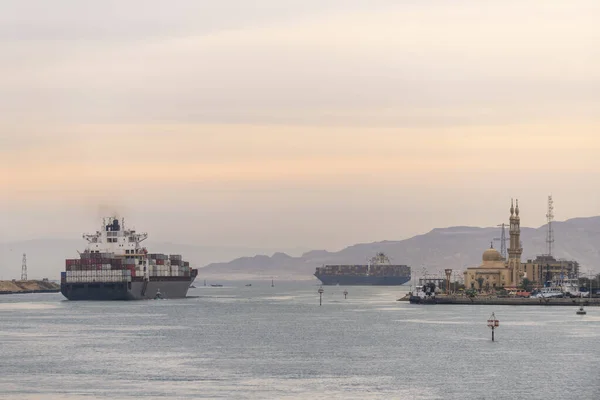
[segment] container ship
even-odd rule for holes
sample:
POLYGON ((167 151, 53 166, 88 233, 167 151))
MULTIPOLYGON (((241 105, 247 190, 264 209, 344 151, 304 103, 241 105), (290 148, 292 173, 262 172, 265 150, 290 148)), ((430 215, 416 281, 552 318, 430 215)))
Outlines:
POLYGON ((384 253, 378 253, 375 257, 371 258, 367 265, 325 265, 321 267, 317 267, 314 275, 325 285, 401 285, 407 282, 411 279, 411 268, 405 265, 393 265, 384 253))
POLYGON ((66 259, 66 271, 61 273, 61 293, 69 300, 135 300, 161 298, 172 299, 185 298, 189 289, 199 270, 190 268, 189 262, 183 260, 181 255, 151 254, 140 244, 148 237, 147 233, 138 233, 134 230, 125 229, 125 222, 114 217, 103 218, 101 229, 93 234, 84 234, 83 237, 88 243, 84 251, 79 253, 79 259, 66 259))

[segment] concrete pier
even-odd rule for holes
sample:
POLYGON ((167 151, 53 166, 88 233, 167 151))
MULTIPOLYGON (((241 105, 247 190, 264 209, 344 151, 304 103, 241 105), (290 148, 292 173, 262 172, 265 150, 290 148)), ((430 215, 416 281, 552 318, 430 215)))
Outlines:
POLYGON ((46 280, 42 281, 37 280, 19 281, 0 281, 0 294, 7 294, 30 293, 51 293, 60 292, 60 285, 46 280))
POLYGON ((579 306, 580 304, 584 306, 600 306, 600 298, 522 298, 508 297, 484 296, 471 298, 467 296, 451 296, 439 295, 435 297, 423 299, 415 296, 410 297, 406 296, 398 301, 410 301, 411 304, 446 304, 469 305, 510 305, 519 306, 523 305, 528 306, 579 306))

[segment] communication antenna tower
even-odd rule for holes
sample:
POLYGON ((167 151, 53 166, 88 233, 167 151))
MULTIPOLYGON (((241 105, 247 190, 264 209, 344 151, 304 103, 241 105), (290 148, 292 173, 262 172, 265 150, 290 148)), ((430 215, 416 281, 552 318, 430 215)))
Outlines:
POLYGON ((552 249, 554 241, 554 234, 552 224, 554 217, 553 209, 554 211, 552 195, 548 196, 548 197, 548 211, 546 215, 547 219, 547 236, 546 240, 547 246, 547 252, 548 256, 552 256, 552 249))
POLYGON ((505 224, 503 223, 498 225, 497 226, 502 228, 501 233, 501 237, 499 238, 494 238, 495 241, 500 241, 501 243, 501 248, 500 252, 502 257, 505 259, 507 258, 507 248, 506 243, 509 239, 506 236, 505 228, 505 224))
POLYGON ((24 253, 23 255, 22 264, 21 281, 26 281, 27 279, 27 269, 26 258, 26 254, 24 253))

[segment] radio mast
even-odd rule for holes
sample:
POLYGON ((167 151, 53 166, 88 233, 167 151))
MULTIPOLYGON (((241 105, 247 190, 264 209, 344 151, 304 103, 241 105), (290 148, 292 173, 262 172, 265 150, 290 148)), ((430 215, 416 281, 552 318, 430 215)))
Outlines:
POLYGON ((21 277, 21 281, 27 281, 27 268, 26 259, 26 255, 24 252, 22 260, 22 268, 21 277))
POLYGON ((506 260, 507 258, 507 248, 506 243, 509 239, 506 236, 505 228, 505 224, 504 223, 497 225, 497 226, 502 228, 501 233, 501 237, 499 238, 495 238, 492 240, 496 241, 500 241, 501 243, 501 248, 500 252, 502 257, 506 260))
POLYGON ((552 257, 552 249, 554 241, 554 234, 552 226, 552 223, 554 219, 554 215, 553 210, 554 210, 553 203, 553 199, 551 194, 548 198, 548 211, 546 215, 547 219, 547 236, 546 240, 547 246, 547 252, 548 256, 552 257))

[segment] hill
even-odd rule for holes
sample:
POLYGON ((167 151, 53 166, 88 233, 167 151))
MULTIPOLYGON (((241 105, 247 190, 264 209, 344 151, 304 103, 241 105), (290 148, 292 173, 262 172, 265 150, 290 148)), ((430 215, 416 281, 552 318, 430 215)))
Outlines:
POLYGON ((60 286, 56 283, 48 281, 41 281, 29 280, 27 281, 0 281, 0 294, 26 293, 47 292, 55 292, 60 290, 60 286))
MULTIPOLYGON (((297 258, 278 252, 272 256, 260 255, 252 257, 242 257, 226 263, 213 263, 202 269, 199 276, 239 279, 258 278, 266 279, 272 276, 281 279, 310 279, 316 267, 328 263, 334 264, 345 263, 364 263, 377 252, 385 252, 394 263, 410 265, 417 276, 422 275, 424 267, 428 274, 439 273, 446 268, 462 271, 467 267, 479 266, 483 251, 489 247, 494 238, 500 237, 500 228, 485 228, 459 226, 435 229, 425 234, 399 241, 386 241, 353 245, 335 253, 322 250, 310 251, 297 258)), ((600 217, 574 218, 563 222, 554 222, 555 244, 553 253, 555 257, 575 260, 579 262, 584 273, 590 270, 600 273, 600 217)), ((546 225, 538 228, 521 228, 521 238, 524 250, 523 261, 546 252, 546 225)), ((494 241, 494 247, 500 248, 500 241, 494 241)))
MULTIPOLYGON (((85 243, 82 239, 35 239, 0 244, 0 279, 11 280, 20 278, 23 252, 27 254, 28 276, 31 279, 49 278, 51 280, 60 280, 60 272, 64 270, 65 259, 78 257, 77 250, 83 250, 85 243)), ((226 261, 249 254, 265 253, 270 254, 279 251, 285 251, 299 255, 306 249, 272 249, 266 248, 199 246, 147 241, 143 242, 151 252, 160 252, 168 254, 182 254, 185 259, 190 261, 193 267, 201 267, 211 263, 226 261)))

